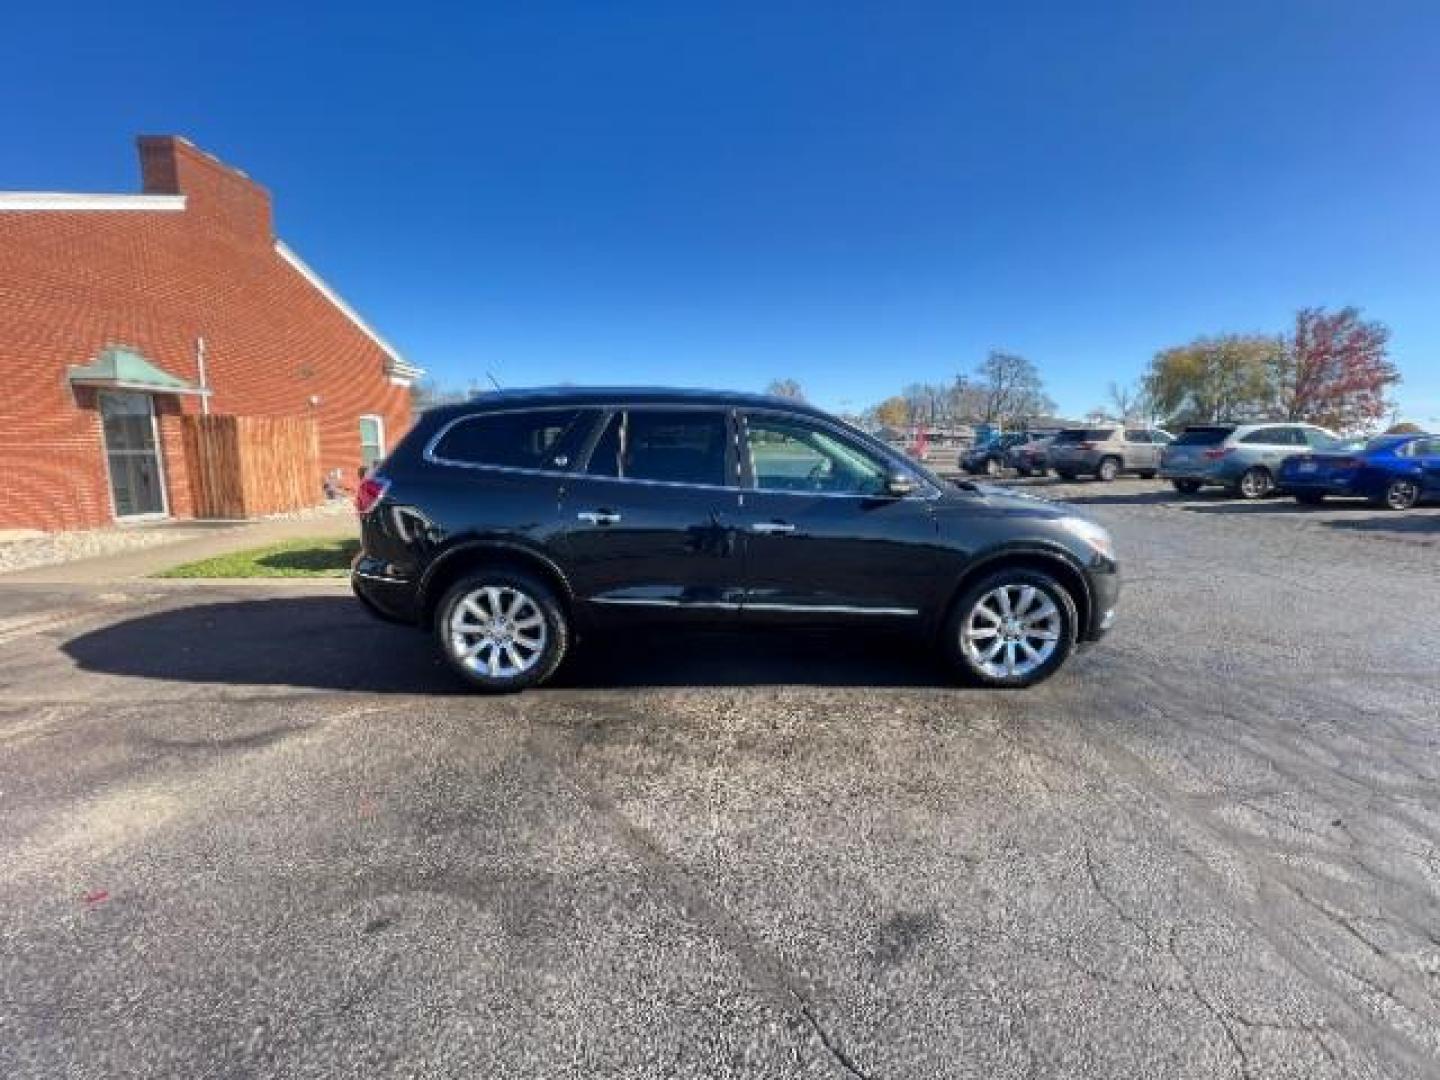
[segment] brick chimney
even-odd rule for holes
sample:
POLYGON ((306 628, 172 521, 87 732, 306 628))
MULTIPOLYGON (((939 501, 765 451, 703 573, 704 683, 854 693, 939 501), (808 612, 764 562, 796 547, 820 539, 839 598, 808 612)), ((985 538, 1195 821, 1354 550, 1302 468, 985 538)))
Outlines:
POLYGON ((141 168, 143 192, 149 194, 184 194, 187 199, 187 211, 208 218, 243 242, 270 247, 274 241, 271 201, 268 191, 239 170, 227 165, 180 136, 141 136, 137 139, 141 168))

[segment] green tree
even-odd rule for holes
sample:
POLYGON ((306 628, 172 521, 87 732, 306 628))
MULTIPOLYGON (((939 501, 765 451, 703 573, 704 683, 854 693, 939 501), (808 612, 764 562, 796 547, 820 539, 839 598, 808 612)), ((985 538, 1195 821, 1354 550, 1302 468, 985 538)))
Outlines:
POLYGON ((1256 419, 1274 413, 1278 405, 1275 374, 1283 360, 1285 344, 1281 338, 1255 334, 1202 338, 1188 344, 1165 349, 1155 355, 1142 384, 1155 414, 1175 425, 1212 421, 1256 419))

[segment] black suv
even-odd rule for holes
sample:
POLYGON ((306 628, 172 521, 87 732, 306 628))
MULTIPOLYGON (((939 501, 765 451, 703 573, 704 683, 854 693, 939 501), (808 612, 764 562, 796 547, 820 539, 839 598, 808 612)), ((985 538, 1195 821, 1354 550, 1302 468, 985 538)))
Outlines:
POLYGON ((947 484, 880 442, 808 406, 765 396, 674 389, 555 389, 501 392, 427 412, 357 494, 363 544, 351 570, 354 592, 377 615, 432 628, 446 661, 468 682, 485 691, 517 690, 545 681, 577 638, 641 620, 714 625, 863 624, 911 629, 964 678, 985 685, 1020 688, 1042 680, 1059 668, 1077 643, 1101 638, 1113 619, 1119 584, 1109 535, 1063 506, 990 488, 947 484))

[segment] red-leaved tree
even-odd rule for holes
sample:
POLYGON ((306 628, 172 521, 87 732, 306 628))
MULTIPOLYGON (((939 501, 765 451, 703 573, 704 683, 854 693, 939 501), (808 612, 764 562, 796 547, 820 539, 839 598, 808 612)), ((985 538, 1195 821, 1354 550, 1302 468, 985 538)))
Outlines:
POLYGON ((1279 358, 1278 386, 1281 408, 1290 421, 1307 421, 1343 432, 1357 432, 1372 428, 1388 413, 1387 393, 1401 378, 1387 351, 1389 330, 1383 323, 1361 319, 1360 309, 1347 307, 1332 313, 1322 308, 1308 308, 1297 311, 1294 334, 1279 358))

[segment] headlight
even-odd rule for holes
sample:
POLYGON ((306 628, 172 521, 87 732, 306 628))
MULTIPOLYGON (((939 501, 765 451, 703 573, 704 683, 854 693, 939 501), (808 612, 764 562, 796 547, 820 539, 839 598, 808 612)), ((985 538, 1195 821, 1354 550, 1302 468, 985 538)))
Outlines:
POLYGON ((1061 519, 1060 524, 1065 530, 1085 542, 1098 553, 1111 560, 1115 560, 1115 551, 1112 538, 1108 530, 1096 523, 1085 518, 1069 516, 1061 519))

